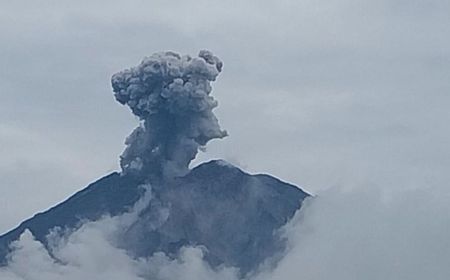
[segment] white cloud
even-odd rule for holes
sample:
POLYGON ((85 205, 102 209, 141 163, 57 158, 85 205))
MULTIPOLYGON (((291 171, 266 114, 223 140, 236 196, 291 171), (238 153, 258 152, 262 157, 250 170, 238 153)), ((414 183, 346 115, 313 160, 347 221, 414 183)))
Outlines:
MULTIPOLYGON (((289 249, 276 267, 270 266, 246 279, 251 280, 288 280, 292 279, 317 280, 356 280, 363 279, 372 280, 425 279, 442 280, 447 279, 450 274, 448 263, 450 256, 450 243, 447 238, 450 228, 449 205, 450 191, 445 188, 386 192, 378 188, 367 189, 362 188, 350 190, 335 189, 329 190, 317 197, 308 201, 303 208, 283 230, 289 242, 289 249)), ((239 278, 237 269, 227 267, 211 268, 203 258, 202 248, 183 248, 175 260, 169 258, 160 252, 148 259, 134 259, 128 256, 125 251, 115 246, 115 237, 120 230, 137 219, 139 211, 144 208, 150 197, 140 201, 132 212, 116 217, 106 217, 99 221, 86 223, 77 231, 64 235, 55 234, 50 236, 52 253, 60 262, 51 259, 44 247, 26 231, 15 245, 9 266, 0 270, 0 279, 29 280, 71 279, 116 279, 207 280, 212 279, 235 280, 239 278)))
POLYGON ((392 280, 404 279, 417 280, 423 279, 444 280, 450 276, 448 261, 450 257, 450 243, 447 236, 450 230, 449 205, 450 193, 447 187, 388 192, 378 188, 345 190, 329 190, 309 203, 304 209, 286 229, 291 242, 291 250, 284 258, 281 263, 271 275, 270 279, 339 280, 355 280, 360 279, 375 280, 379 279, 392 280))

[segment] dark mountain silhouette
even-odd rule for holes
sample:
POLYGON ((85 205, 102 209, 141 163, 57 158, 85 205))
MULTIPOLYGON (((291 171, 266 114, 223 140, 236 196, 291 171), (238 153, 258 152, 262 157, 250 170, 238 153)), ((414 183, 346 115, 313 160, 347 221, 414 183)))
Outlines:
MULTIPOLYGON (((239 267, 243 273, 251 271, 264 261, 282 251, 284 242, 276 236, 276 231, 288 221, 300 207, 303 200, 310 195, 300 189, 268 175, 251 175, 223 161, 212 161, 200 165, 190 171, 187 175, 169 180, 153 190, 154 197, 135 222, 127 229, 119 246, 127 250, 132 257, 150 256, 156 252, 163 252, 170 256, 175 256, 180 248, 187 245, 204 246, 207 251, 205 256, 207 261, 214 266, 222 264, 239 267), (170 210, 168 217, 159 227, 155 228, 148 225, 159 207, 165 207, 170 210)), ((23 222, 15 229, 0 237, 0 260, 2 264, 7 264, 7 256, 11 242, 18 239, 25 229, 29 229, 36 239, 47 245, 46 235, 55 227, 75 229, 85 220, 96 221, 106 214, 115 216, 128 211, 143 194, 145 189, 138 187, 145 182, 131 175, 121 175, 115 172, 95 182, 58 205, 23 222)))

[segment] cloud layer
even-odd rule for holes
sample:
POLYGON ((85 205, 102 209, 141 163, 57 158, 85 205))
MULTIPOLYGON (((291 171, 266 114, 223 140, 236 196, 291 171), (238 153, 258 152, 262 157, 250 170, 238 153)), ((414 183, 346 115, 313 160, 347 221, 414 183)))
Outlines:
MULTIPOLYGON (((421 189, 387 193, 378 188, 346 190, 338 189, 330 190, 310 200, 282 230, 290 243, 282 259, 275 265, 269 263, 245 278, 251 280, 288 280, 292 279, 319 280, 355 280, 362 279, 375 280, 379 279, 394 280, 403 279, 420 280, 424 279, 445 280, 450 274, 448 260, 450 256, 450 243, 447 236, 450 229, 449 206, 450 191, 444 187, 438 190, 421 189)), ((121 230, 137 219, 139 212, 151 198, 149 191, 146 196, 138 202, 132 211, 117 217, 108 217, 96 222, 88 222, 76 231, 63 234, 56 232, 50 236, 52 255, 57 258, 58 262, 51 258, 45 248, 27 232, 15 243, 9 266, 0 270, 0 279, 21 280, 81 279, 103 279, 206 280, 211 279, 236 280, 241 278, 236 268, 228 267, 211 268, 203 258, 203 247, 183 248, 176 259, 171 259, 159 252, 149 259, 133 259, 117 246, 117 239, 121 230)))

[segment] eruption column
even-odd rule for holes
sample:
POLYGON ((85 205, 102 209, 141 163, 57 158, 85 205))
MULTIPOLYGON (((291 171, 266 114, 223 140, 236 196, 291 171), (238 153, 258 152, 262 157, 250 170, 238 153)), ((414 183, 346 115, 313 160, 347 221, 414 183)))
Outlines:
POLYGON ((190 161, 195 158, 199 148, 207 144, 208 140, 226 137, 226 131, 221 130, 218 121, 213 112, 218 103, 210 94, 212 89, 210 83, 215 80, 222 69, 223 63, 210 52, 204 50, 199 53, 198 57, 182 56, 173 52, 160 52, 146 58, 137 66, 112 75, 112 85, 115 98, 119 103, 129 106, 132 112, 141 120, 141 124, 128 137, 125 142, 127 146, 121 157, 120 163, 123 173, 130 173, 146 177, 154 177, 159 178, 183 175, 187 172, 190 161))

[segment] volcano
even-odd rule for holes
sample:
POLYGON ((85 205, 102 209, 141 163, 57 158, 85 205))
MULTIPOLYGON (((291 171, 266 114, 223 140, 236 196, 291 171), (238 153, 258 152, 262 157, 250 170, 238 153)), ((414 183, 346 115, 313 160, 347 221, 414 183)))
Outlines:
POLYGON ((35 239, 42 243, 55 262, 59 261, 52 251, 49 236, 58 232, 74 232, 87 222, 99 221, 106 217, 120 217, 131 212, 149 191, 152 197, 139 211, 136 219, 120 228, 114 246, 124 250, 132 258, 149 258, 158 252, 175 259, 183 247, 203 247, 205 260, 213 267, 224 266, 236 267, 243 273, 251 272, 267 261, 276 259, 285 250, 284 241, 279 232, 280 228, 287 223, 309 195, 296 186, 281 181, 274 177, 262 174, 252 175, 222 160, 214 160, 190 169, 189 165, 200 149, 213 139, 220 139, 228 135, 226 131, 221 129, 213 110, 218 104, 211 95, 211 84, 223 69, 223 62, 209 51, 200 51, 197 57, 183 56, 173 52, 161 52, 145 58, 139 65, 114 74, 111 82, 116 100, 121 104, 127 106, 140 121, 139 125, 125 141, 126 148, 120 158, 121 171, 112 173, 93 183, 58 205, 23 222, 15 229, 0 237, 0 264, 8 264, 12 244, 26 232, 31 232, 35 239))
MULTIPOLYGON (((268 259, 274 257, 284 249, 284 242, 277 232, 294 214, 300 208, 302 201, 310 195, 297 187, 265 174, 251 175, 221 160, 217 160, 201 164, 182 177, 174 178, 163 187, 153 193, 154 198, 140 214, 139 219, 126 230, 120 244, 133 257, 147 257, 159 251, 174 257, 181 247, 188 246, 204 246, 206 250, 206 259, 212 266, 223 265, 238 267, 245 273, 252 270, 268 259), (162 207, 169 209, 169 215, 159 227, 152 226, 155 212, 162 207)), ((118 173, 112 173, 93 183, 58 205, 23 222, 15 229, 0 237, 0 260, 6 265, 10 244, 14 241, 27 229, 44 245, 48 245, 47 235, 55 228, 75 229, 87 220, 94 221, 105 215, 117 216, 127 211, 143 196, 144 189, 139 187, 145 182, 130 175, 122 176, 118 173)))

